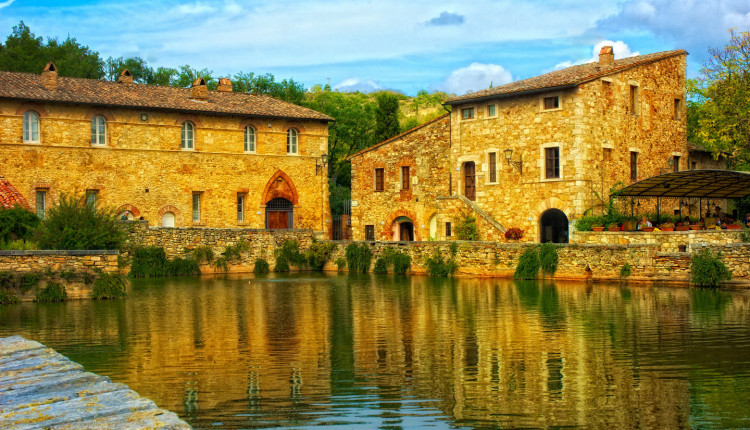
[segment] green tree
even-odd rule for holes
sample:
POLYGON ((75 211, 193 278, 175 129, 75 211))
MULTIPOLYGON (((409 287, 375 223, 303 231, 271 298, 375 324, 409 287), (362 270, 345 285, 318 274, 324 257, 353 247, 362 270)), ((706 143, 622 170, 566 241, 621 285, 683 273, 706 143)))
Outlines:
POLYGON ((750 32, 732 32, 730 41, 724 48, 710 48, 711 58, 705 63, 698 80, 690 83, 689 88, 691 101, 688 105, 688 135, 697 143, 701 144, 718 156, 726 156, 732 168, 741 168, 750 166, 750 32))
POLYGON ((154 85, 169 86, 174 86, 179 73, 176 69, 172 68, 164 67, 158 67, 153 73, 152 79, 150 83, 154 85))
POLYGON ((377 95, 377 102, 378 106, 375 117, 376 121, 375 134, 375 141, 380 142, 384 141, 399 134, 400 129, 399 124, 399 99, 394 93, 388 92, 382 92, 377 95))
POLYGON ((130 57, 130 58, 116 57, 118 58, 110 57, 105 62, 105 79, 112 81, 116 81, 124 69, 128 69, 132 75, 134 83, 149 84, 153 83, 154 77, 154 70, 147 65, 146 61, 139 57, 130 57))
POLYGON ((0 45, 0 70, 33 73, 40 73, 48 60, 44 59, 42 53, 43 42, 42 37, 36 37, 25 24, 22 20, 18 26, 14 26, 13 30, 6 40, 5 44, 0 45))
POLYGON ((62 194, 59 203, 48 210, 38 230, 38 242, 40 249, 87 250, 120 249, 125 239, 125 234, 114 210, 98 208, 94 203, 87 203, 85 198, 80 196, 71 196, 62 194))
POLYGON ((212 90, 216 89, 218 84, 218 80, 212 76, 213 72, 207 69, 194 69, 187 65, 179 66, 178 74, 171 80, 170 85, 173 86, 185 88, 191 87, 193 83, 199 78, 203 78, 205 81, 208 88, 212 90))
POLYGON ((265 95, 273 97, 296 104, 302 104, 305 97, 305 89, 303 85, 291 79, 285 79, 277 83, 273 74, 257 75, 253 73, 245 73, 241 72, 233 76, 233 83, 234 91, 239 92, 248 92, 254 94, 265 95))

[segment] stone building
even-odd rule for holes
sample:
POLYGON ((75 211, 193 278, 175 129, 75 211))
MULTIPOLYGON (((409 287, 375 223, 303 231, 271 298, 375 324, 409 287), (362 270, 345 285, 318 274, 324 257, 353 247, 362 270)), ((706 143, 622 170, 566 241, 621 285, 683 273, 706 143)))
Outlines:
MULTIPOLYGON (((410 212, 423 219, 412 220, 419 229, 414 239, 449 239, 457 222, 469 214, 477 219, 482 240, 502 240, 506 228, 517 227, 525 232, 524 241, 545 242, 567 242, 572 222, 607 197, 611 187, 618 183, 627 184, 661 173, 665 169, 688 169, 685 104, 686 54, 684 50, 669 51, 614 60, 612 47, 603 47, 597 61, 567 68, 531 78, 453 98, 445 104, 451 108, 448 142, 413 139, 409 142, 402 136, 383 143, 376 151, 357 153, 353 157, 352 199, 358 201, 374 191, 375 184, 370 178, 377 162, 386 163, 385 170, 396 171, 388 149, 403 158, 413 155, 418 163, 422 147, 446 148, 446 153, 433 153, 422 170, 444 185, 436 190, 440 195, 432 201, 391 200, 385 207, 360 206, 351 210, 355 239, 364 239, 366 226, 373 225, 383 237, 388 237, 390 212, 410 212), (435 234, 430 234, 422 208, 435 207, 435 234)), ((427 179, 418 172, 411 180, 418 183, 427 179)), ((444 127, 443 122, 434 122, 424 128, 444 127)), ((394 178, 384 186, 393 187, 394 178)), ((423 129, 419 133, 430 134, 423 129)))
POLYGON ((131 219, 143 217, 153 225, 169 227, 193 226, 267 228, 305 228, 326 232, 329 213, 326 172, 322 162, 327 148, 329 116, 267 96, 233 92, 230 79, 222 78, 216 91, 208 91, 204 79, 198 79, 190 89, 136 84, 126 69, 117 82, 60 77, 53 63, 49 63, 41 75, 0 71, 0 173, 12 183, 40 215, 64 193, 83 195, 89 200, 118 210, 121 215, 131 219))

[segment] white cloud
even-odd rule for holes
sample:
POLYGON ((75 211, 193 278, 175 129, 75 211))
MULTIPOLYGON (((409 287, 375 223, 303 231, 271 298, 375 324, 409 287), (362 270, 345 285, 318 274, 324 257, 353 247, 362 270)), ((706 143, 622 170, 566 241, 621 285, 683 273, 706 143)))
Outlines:
POLYGON ((603 40, 594 45, 592 51, 592 55, 590 58, 575 60, 568 60, 558 63, 551 69, 546 71, 562 69, 576 65, 594 62, 598 61, 599 52, 603 46, 613 46, 614 55, 615 59, 620 59, 640 55, 640 52, 633 52, 625 42, 619 41, 603 40))
POLYGON ((358 78, 348 78, 335 85, 332 89, 344 92, 354 92, 358 91, 360 92, 367 93, 380 90, 382 88, 379 83, 373 80, 362 80, 358 78))
POLYGON ((1 2, 0 5, 0 9, 2 9, 9 6, 13 4, 15 0, 8 0, 4 2, 1 2))
POLYGON ((177 12, 183 15, 198 15, 212 13, 216 10, 212 6, 198 2, 191 4, 185 4, 181 5, 176 8, 177 12))
POLYGON ((493 64, 472 63, 467 67, 460 68, 452 71, 443 83, 441 87, 443 91, 460 95, 470 92, 487 88, 491 86, 498 86, 513 82, 512 74, 502 66, 493 64))

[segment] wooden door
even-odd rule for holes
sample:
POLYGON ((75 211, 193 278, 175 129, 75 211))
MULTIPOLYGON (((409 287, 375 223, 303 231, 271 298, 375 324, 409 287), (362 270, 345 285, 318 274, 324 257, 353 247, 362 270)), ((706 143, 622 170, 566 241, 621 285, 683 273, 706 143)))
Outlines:
POLYGON ((283 211, 267 211, 268 217, 268 229, 288 229, 289 227, 288 218, 289 212, 283 211))
POLYGON ((464 194, 467 199, 474 201, 476 196, 475 162, 468 162, 464 164, 465 184, 465 190, 464 194))

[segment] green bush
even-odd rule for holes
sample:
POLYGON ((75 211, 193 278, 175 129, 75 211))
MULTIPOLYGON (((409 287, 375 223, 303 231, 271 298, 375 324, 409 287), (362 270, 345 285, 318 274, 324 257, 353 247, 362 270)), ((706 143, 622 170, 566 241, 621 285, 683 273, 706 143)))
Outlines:
POLYGON ((36 302, 61 302, 67 300, 67 293, 65 287, 59 283, 55 282, 48 282, 45 288, 38 292, 34 300, 36 302))
POLYGON ((9 243, 13 241, 20 241, 24 243, 32 238, 33 231, 39 225, 40 221, 39 217, 29 210, 18 205, 12 208, 6 209, 0 206, 0 242, 9 243))
POLYGON ((41 280, 42 274, 38 272, 29 272, 18 275, 18 287, 24 293, 37 286, 41 280))
POLYGON ((620 277, 622 278, 626 278, 630 276, 631 274, 631 267, 628 263, 624 263, 620 270, 620 277))
POLYGON ((94 204, 87 204, 84 197, 61 194, 59 204, 48 209, 45 218, 39 226, 37 239, 39 247, 45 249, 84 250, 121 249, 126 236, 114 210, 99 208, 94 204))
POLYGON ((452 257, 448 259, 444 259, 438 248, 436 248, 434 254, 425 259, 425 265, 430 276, 452 276, 458 268, 458 265, 452 257))
POLYGON ((129 276, 134 277, 158 277, 200 275, 200 269, 197 261, 191 258, 176 258, 171 261, 166 258, 166 254, 163 248, 159 247, 141 247, 134 250, 132 259, 131 270, 129 276))
POLYGON ((467 212, 462 212, 461 217, 458 221, 454 229, 456 235, 458 240, 464 240, 477 241, 480 237, 476 219, 470 212, 466 211, 467 212))
POLYGON ((411 258, 407 253, 399 252, 394 254, 392 259, 393 267, 394 274, 401 275, 405 275, 411 266, 411 258))
MULTIPOLYGON (((307 259, 305 256, 300 250, 300 243, 296 240, 287 240, 282 245, 282 246, 274 251, 274 255, 277 260, 277 268, 278 266, 278 261, 283 259, 288 271, 289 265, 299 268, 303 267, 307 263, 307 259)), ((279 270, 274 269, 275 271, 279 270)))
POLYGON ((34 242, 30 240, 28 241, 18 239, 20 240, 11 240, 7 242, 0 240, 0 250, 33 250, 38 249, 38 245, 34 242))
POLYGON ((372 257, 372 252, 369 246, 365 243, 360 244, 352 243, 347 246, 345 251, 346 259, 350 273, 366 273, 370 268, 372 257))
POLYGON ((343 271, 344 267, 346 267, 346 259, 342 257, 340 257, 335 260, 335 263, 339 272, 343 271))
POLYGON ((225 271, 223 272, 228 272, 229 270, 227 257, 222 255, 214 260, 212 263, 212 265, 215 269, 225 271))
POLYGON ((558 264, 559 258, 557 252, 557 247, 551 243, 548 242, 541 245, 539 251, 539 259, 541 268, 544 275, 552 276, 556 271, 558 264))
POLYGON ((722 281, 731 279, 732 273, 726 266, 721 259, 721 253, 715 254, 708 248, 703 248, 692 256, 690 265, 691 279, 694 284, 700 286, 716 287, 722 281))
POLYGON ((1 289, 0 290, 0 305, 9 304, 14 304, 19 302, 20 301, 16 295, 13 292, 1 289))
POLYGON ((276 264, 274 268, 274 272, 279 273, 285 273, 290 271, 290 267, 287 260, 283 257, 279 257, 276 261, 276 264))
POLYGON ((255 262, 253 273, 258 274, 265 274, 269 273, 270 270, 268 262, 264 259, 262 258, 258 258, 255 262))
POLYGON ((536 247, 528 247, 519 258, 518 264, 514 275, 514 279, 527 280, 532 279, 536 279, 541 266, 538 253, 536 247))
POLYGON ((601 216, 582 216, 576 220, 575 225, 576 230, 581 231, 592 231, 592 226, 595 224, 606 225, 605 217, 601 216))
POLYGON ((190 252, 195 260, 200 263, 206 262, 207 263, 211 263, 214 258, 214 254, 212 246, 204 245, 206 246, 201 246, 194 249, 190 252))
POLYGON ((387 266, 386 261, 384 258, 380 257, 376 259, 375 264, 373 269, 373 273, 379 274, 383 274, 387 273, 387 266))
POLYGON ((321 242, 313 239, 313 242, 308 250, 304 254, 309 264, 313 270, 322 271, 324 266, 336 248, 336 244, 327 242, 321 242))
POLYGON ((101 273, 98 278, 94 283, 92 294, 92 299, 114 299, 123 297, 126 295, 124 277, 118 274, 111 274, 101 273))
POLYGON ((200 275, 200 270, 198 262, 190 258, 183 258, 177 257, 172 260, 168 262, 167 269, 167 276, 183 276, 200 275))

